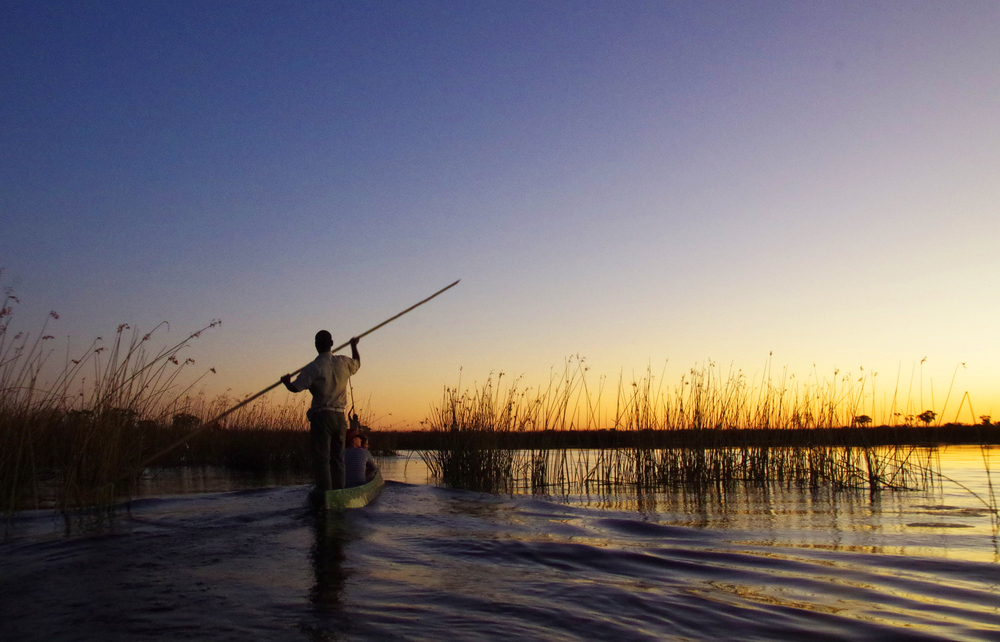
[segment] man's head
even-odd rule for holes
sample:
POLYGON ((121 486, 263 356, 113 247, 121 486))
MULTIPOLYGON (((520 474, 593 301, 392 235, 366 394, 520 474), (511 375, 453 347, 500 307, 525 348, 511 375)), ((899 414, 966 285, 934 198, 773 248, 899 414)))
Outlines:
POLYGON ((332 336, 328 330, 321 330, 315 334, 315 345, 317 352, 321 353, 329 351, 333 346, 333 341, 332 336))

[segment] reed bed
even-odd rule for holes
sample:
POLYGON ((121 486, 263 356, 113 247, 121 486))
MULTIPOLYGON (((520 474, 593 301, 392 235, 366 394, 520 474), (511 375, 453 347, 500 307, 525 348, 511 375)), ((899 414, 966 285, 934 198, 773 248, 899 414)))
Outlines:
MULTIPOLYGON (((0 513, 30 508, 58 508, 65 512, 82 507, 108 506, 128 497, 146 459, 198 429, 207 420, 240 401, 224 395, 211 399, 192 391, 214 368, 189 375, 196 362, 184 352, 201 333, 220 324, 218 320, 176 342, 153 348, 169 328, 165 323, 144 334, 122 323, 108 342, 98 338, 74 354, 68 347, 64 360, 57 360, 49 325, 59 319, 52 311, 37 334, 10 330, 17 298, 8 289, 0 306, 0 513)), ((308 398, 296 397, 277 404, 264 397, 244 407, 153 462, 156 467, 187 466, 223 466, 233 470, 256 473, 304 472, 312 469, 305 412, 308 398)), ((364 406, 357 411, 363 425, 375 415, 364 406)))
POLYGON ((482 388, 470 394, 447 388, 441 405, 435 409, 431 422, 447 431, 446 447, 420 453, 432 475, 454 485, 457 480, 463 480, 462 487, 483 492, 498 492, 509 491, 514 477, 515 452, 482 439, 481 433, 488 432, 498 433, 519 429, 525 417, 525 404, 517 396, 516 384, 504 392, 490 380, 482 388))
MULTIPOLYGON (((227 416, 221 423, 195 435, 187 443, 157 460, 156 466, 223 466, 236 471, 255 473, 283 473, 313 471, 307 414, 308 397, 299 396, 279 403, 263 397, 227 416)), ((161 426, 157 431, 158 441, 152 453, 199 428, 204 422, 240 401, 224 395, 210 400, 199 398, 182 400, 187 412, 174 415, 170 426, 161 426)), ((373 454, 378 455, 387 450, 394 454, 377 432, 372 432, 368 427, 375 415, 369 406, 355 409, 363 431, 371 437, 373 454)))
MULTIPOLYGON (((275 472, 297 472, 311 469, 308 451, 308 427, 305 420, 306 400, 279 404, 262 397, 252 404, 242 407, 219 424, 197 434, 182 446, 157 459, 155 465, 160 467, 181 466, 223 466, 237 471, 258 473, 275 472)), ((169 426, 159 426, 156 432, 157 442, 150 452, 159 452, 162 448, 195 431, 207 420, 236 404, 239 400, 223 395, 209 401, 200 398, 183 400, 181 405, 186 411, 173 415, 169 426)))
POLYGON ((218 325, 216 321, 178 342, 153 350, 150 341, 167 328, 165 323, 144 334, 124 324, 120 325, 110 343, 98 338, 76 356, 68 351, 62 366, 52 363, 55 351, 49 347, 54 337, 47 333, 48 323, 59 318, 53 311, 37 335, 10 332, 12 308, 18 299, 8 290, 0 312, 0 504, 4 512, 51 503, 63 509, 109 503, 127 489, 128 477, 156 438, 157 427, 176 410, 176 401, 200 380, 199 376, 182 388, 179 378, 195 361, 180 354, 203 331, 218 325))
POLYGON ((835 490, 866 490, 872 492, 888 489, 899 490, 926 486, 930 480, 927 474, 930 454, 928 449, 913 447, 857 448, 814 447, 804 448, 789 447, 731 448, 614 449, 526 452, 518 460, 520 467, 511 485, 519 490, 557 494, 628 491, 646 492, 674 488, 683 488, 725 493, 737 485, 761 487, 777 485, 815 490, 825 486, 835 490))
POLYGON ((792 485, 815 489, 883 491, 922 487, 933 481, 933 462, 928 449, 904 443, 896 431, 896 443, 886 443, 885 432, 857 426, 856 418, 865 397, 847 381, 794 389, 766 378, 755 388, 739 373, 723 379, 714 367, 688 373, 669 393, 650 376, 626 384, 620 379, 613 412, 601 408, 601 386, 592 393, 586 381, 584 360, 572 358, 544 389, 523 389, 518 379, 501 388, 502 374, 468 391, 446 388, 443 400, 427 420, 434 443, 421 453, 432 475, 447 485, 484 491, 581 492, 633 489, 642 492, 681 486, 723 492, 737 485, 792 485))

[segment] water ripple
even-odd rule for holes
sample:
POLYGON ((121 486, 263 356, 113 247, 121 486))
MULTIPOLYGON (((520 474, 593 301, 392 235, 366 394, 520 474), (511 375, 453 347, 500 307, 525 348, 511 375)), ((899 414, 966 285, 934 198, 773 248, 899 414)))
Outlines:
POLYGON ((750 503, 723 517, 706 514, 703 525, 677 509, 638 512, 564 499, 506 497, 390 482, 376 504, 340 517, 318 519, 304 508, 305 487, 296 487, 139 500, 116 519, 102 525, 79 525, 68 538, 52 515, 25 514, 18 535, 0 546, 0 638, 7 640, 92 639, 394 639, 417 640, 461 639, 632 640, 697 639, 839 640, 930 639, 988 640, 1000 638, 999 565, 980 554, 991 545, 986 535, 973 555, 946 529, 905 529, 906 515, 935 506, 832 506, 809 499, 808 509, 785 510, 772 495, 764 508, 750 503), (854 527, 827 528, 833 515, 852 514, 854 527))

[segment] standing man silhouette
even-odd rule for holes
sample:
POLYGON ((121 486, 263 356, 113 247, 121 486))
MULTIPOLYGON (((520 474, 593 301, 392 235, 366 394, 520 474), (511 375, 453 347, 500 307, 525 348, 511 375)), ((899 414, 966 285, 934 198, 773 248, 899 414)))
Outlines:
POLYGON ((326 490, 345 488, 345 468, 343 454, 348 423, 345 414, 348 379, 360 369, 360 358, 357 347, 359 339, 355 337, 350 340, 352 358, 332 354, 333 341, 331 333, 323 329, 315 334, 315 345, 318 355, 314 361, 304 367, 293 382, 289 373, 281 377, 281 381, 290 392, 297 393, 307 389, 312 393, 312 404, 306 415, 310 422, 310 433, 315 467, 316 485, 312 500, 322 502, 326 490))

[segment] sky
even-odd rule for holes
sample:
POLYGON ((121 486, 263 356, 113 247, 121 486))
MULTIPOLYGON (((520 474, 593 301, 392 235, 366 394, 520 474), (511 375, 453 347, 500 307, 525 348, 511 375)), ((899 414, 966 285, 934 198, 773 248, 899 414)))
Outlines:
POLYGON ((877 372, 875 402, 914 375, 935 388, 935 410, 949 420, 966 391, 976 414, 1000 415, 1000 5, 995 2, 335 2, 6 2, 0 30, 0 285, 19 296, 13 325, 36 333, 51 309, 59 313, 46 330, 76 350, 124 323, 145 330, 169 321, 168 342, 221 318, 187 350, 199 369, 216 368, 204 383, 205 394, 252 394, 313 359, 312 334, 324 327, 344 342, 455 280, 458 287, 364 339, 354 390, 384 427, 416 427, 449 386, 473 386, 500 372, 538 386, 579 354, 593 382, 654 374, 669 384, 709 364, 759 380, 766 369, 818 380, 877 372), (955 391, 945 409, 942 397, 952 379, 955 391))

